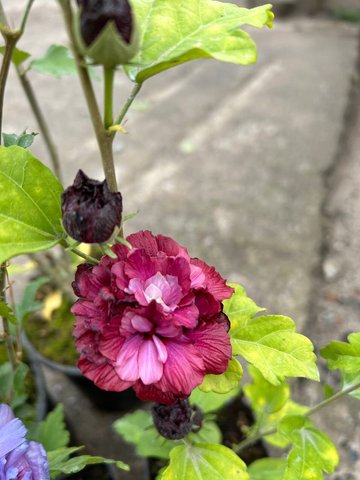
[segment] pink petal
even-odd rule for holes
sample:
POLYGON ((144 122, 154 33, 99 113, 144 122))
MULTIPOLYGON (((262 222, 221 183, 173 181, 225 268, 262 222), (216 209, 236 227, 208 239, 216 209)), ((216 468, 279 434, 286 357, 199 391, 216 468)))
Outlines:
POLYGON ((229 359, 230 361, 232 354, 230 339, 223 325, 215 322, 203 323, 196 329, 186 334, 186 335, 191 341, 196 349, 202 356, 207 373, 219 374, 224 372, 227 368, 229 359))
POLYGON ((151 260, 148 254, 143 250, 138 249, 131 252, 129 256, 125 265, 125 273, 130 279, 137 278, 145 281, 156 273, 155 266, 151 260))
POLYGON ((181 395, 189 395, 195 387, 202 383, 205 372, 205 367, 200 353, 195 350, 194 346, 189 343, 183 342, 179 340, 167 340, 165 343, 168 355, 168 359, 164 365, 164 372, 163 376, 156 386, 164 392, 172 392, 181 395))
POLYGON ((205 290, 206 289, 201 288, 201 289, 195 291, 195 304, 199 311, 200 316, 204 316, 209 317, 219 314, 221 310, 221 303, 215 299, 213 295, 205 290))
POLYGON ((166 273, 173 276, 177 278, 178 283, 180 286, 184 294, 188 292, 191 286, 190 277, 190 265, 188 260, 182 257, 178 257, 174 259, 169 258, 168 261, 167 269, 166 273))
POLYGON ((133 387, 139 399, 143 401, 147 401, 165 404, 170 405, 176 402, 177 399, 182 398, 187 398, 188 395, 170 392, 164 392, 160 390, 160 389, 153 385, 145 385, 139 380, 133 387))
POLYGON ((146 230, 147 231, 140 231, 130 235, 127 237, 127 241, 131 244, 133 248, 143 249, 148 255, 152 256, 156 256, 158 252, 158 248, 156 240, 154 236, 151 232, 146 230))
POLYGON ((206 277, 201 268, 191 263, 190 267, 190 271, 191 271, 190 275, 191 283, 191 288, 200 288, 204 286, 205 284, 206 277))
POLYGON ((175 326, 183 326, 187 328, 195 328, 198 322, 199 316, 199 312, 198 308, 194 305, 190 305, 185 307, 179 308, 172 314, 172 318, 175 326))
POLYGON ((163 342, 155 335, 152 338, 157 350, 159 360, 163 363, 165 363, 168 357, 167 350, 163 342))
POLYGON ((139 315, 134 314, 133 318, 131 319, 131 323, 134 329, 139 332, 149 332, 153 328, 153 324, 146 318, 139 315))
POLYGON ((128 279, 126 275, 124 270, 125 264, 124 262, 119 262, 115 264, 114 264, 111 269, 111 273, 115 282, 116 287, 121 290, 123 290, 127 287, 128 283, 128 279))
POLYGON ((213 295, 215 299, 221 301, 227 299, 231 297, 234 291, 234 289, 226 285, 225 280, 221 276, 215 269, 214 267, 208 265, 204 262, 196 258, 191 259, 191 263, 196 266, 201 268, 205 276, 205 285, 207 290, 213 295))
POLYGON ((140 378, 145 385, 149 385, 158 382, 162 376, 163 372, 163 362, 159 359, 159 355, 158 350, 155 344, 152 339, 148 339, 143 341, 139 351, 138 361, 139 365, 139 374, 140 378))
POLYGON ((158 324, 156 327, 155 332, 159 335, 163 337, 177 337, 181 332, 181 327, 174 325, 173 320, 173 314, 170 314, 168 319, 167 317, 160 319, 158 324))
POLYGON ((99 352, 105 357, 111 361, 115 362, 118 354, 122 346, 125 341, 125 337, 121 335, 119 329, 121 318, 117 317, 113 317, 110 323, 106 327, 103 332, 99 340, 99 352))
POLYGON ((187 250, 176 242, 176 241, 169 237, 160 234, 156 236, 157 246, 158 244, 158 250, 161 251, 165 252, 167 256, 171 256, 175 257, 179 255, 189 259, 189 256, 187 250))
POLYGON ((143 342, 143 339, 141 335, 134 335, 126 339, 119 352, 115 363, 114 367, 121 380, 133 382, 139 378, 139 369, 138 358, 139 350, 143 342))
POLYGON ((98 387, 104 390, 113 391, 122 391, 132 386, 132 382, 122 381, 117 374, 114 368, 110 363, 106 362, 99 365, 95 364, 91 362, 85 357, 80 357, 80 359, 78 362, 78 366, 84 375, 86 377, 93 381, 98 387))

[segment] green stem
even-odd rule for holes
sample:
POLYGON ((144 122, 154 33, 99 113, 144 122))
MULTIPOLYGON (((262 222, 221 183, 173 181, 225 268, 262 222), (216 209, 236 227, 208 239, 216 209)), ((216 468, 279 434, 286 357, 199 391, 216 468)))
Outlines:
MULTIPOLYGON (((126 114, 131 106, 133 102, 140 90, 143 84, 139 83, 135 83, 133 88, 130 94, 122 108, 117 118, 116 117, 115 125, 121 125, 122 122, 126 114)), ((114 137, 117 131, 113 131, 112 133, 112 137, 114 137)))
MULTIPOLYGON (((336 393, 308 410, 304 415, 306 418, 311 416, 340 398, 360 388, 360 382, 357 383, 342 390, 336 393)), ((261 431, 255 435, 248 437, 233 448, 235 453, 239 453, 247 447, 252 445, 266 436, 274 434, 277 432, 277 426, 274 426, 265 431, 261 431)))
POLYGON ((108 134, 103 125, 103 121, 99 109, 91 81, 85 61, 83 57, 78 50, 76 46, 76 40, 73 28, 73 15, 71 6, 69 0, 58 0, 62 10, 68 35, 70 40, 72 52, 75 60, 79 77, 86 101, 97 140, 102 160, 103 168, 108 185, 110 190, 114 192, 118 191, 117 186, 112 147, 112 138, 108 134))
MULTIPOLYGON (((10 332, 8 319, 4 317, 0 317, 2 322, 2 335, 5 341, 7 351, 9 360, 11 365, 14 372, 17 366, 17 361, 16 354, 10 332)), ((5 288, 6 278, 6 264, 4 263, 0 265, 0 301, 5 302, 6 300, 5 288)))
POLYGON ((34 0, 29 0, 25 9, 22 20, 20 26, 20 34, 22 35, 25 29, 26 23, 32 6, 34 2, 34 0))
POLYGON ((41 110, 33 89, 24 69, 20 66, 16 66, 17 74, 24 91, 36 120, 41 134, 43 138, 49 154, 55 174, 56 174, 60 181, 62 181, 62 176, 59 158, 57 150, 50 133, 47 123, 41 110))
POLYGON ((23 34, 30 10, 34 0, 29 0, 26 6, 19 30, 14 30, 10 28, 5 14, 1 0, 0 1, 0 27, 1 33, 5 41, 5 50, 0 72, 0 145, 2 141, 2 125, 3 111, 5 88, 12 58, 13 52, 18 41, 23 34))
POLYGON ((99 263, 99 261, 95 258, 82 252, 82 251, 74 247, 69 247, 70 252, 71 251, 80 257, 84 259, 89 263, 96 265, 100 264, 99 263))
POLYGON ((6 84, 8 75, 13 53, 19 36, 18 32, 13 32, 6 27, 7 26, 2 26, 1 31, 3 35, 5 42, 5 50, 1 67, 0 72, 0 145, 2 141, 2 125, 3 115, 4 97, 6 84))
POLYGON ((113 92, 114 80, 115 68, 110 68, 104 67, 104 126, 107 130, 113 123, 113 92))

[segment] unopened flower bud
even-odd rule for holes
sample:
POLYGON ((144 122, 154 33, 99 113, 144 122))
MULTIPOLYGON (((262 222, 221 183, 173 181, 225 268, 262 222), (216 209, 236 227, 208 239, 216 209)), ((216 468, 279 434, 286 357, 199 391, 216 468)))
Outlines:
POLYGON ((137 53, 139 45, 139 34, 135 18, 129 0, 78 0, 80 10, 78 18, 76 20, 75 30, 79 47, 82 52, 89 57, 96 63, 110 68, 120 64, 126 64, 137 53))
POLYGON ((121 222, 122 208, 122 197, 120 192, 110 192, 106 180, 102 182, 87 177, 82 170, 79 170, 75 178, 73 185, 67 188, 62 195, 62 203, 63 225, 66 231, 71 237, 80 242, 89 243, 102 243, 109 239, 116 226, 120 226, 121 222))
POLYGON ((166 405, 158 404, 153 407, 152 411, 154 424, 160 434, 167 439, 172 440, 176 440, 181 439, 193 431, 197 431, 201 428, 202 420, 202 412, 195 406, 190 406, 189 401, 180 399, 174 405, 166 405))

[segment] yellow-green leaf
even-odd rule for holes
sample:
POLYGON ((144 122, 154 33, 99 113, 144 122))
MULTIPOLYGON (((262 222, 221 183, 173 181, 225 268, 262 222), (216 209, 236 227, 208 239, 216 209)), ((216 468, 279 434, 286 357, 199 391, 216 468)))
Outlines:
POLYGON ((273 13, 269 4, 251 9, 241 8, 236 5, 212 0, 183 0, 179 1, 157 0, 131 0, 141 32, 139 52, 124 69, 131 80, 141 83, 148 78, 162 71, 190 60, 201 58, 210 58, 240 64, 248 64, 256 62, 256 47, 249 34, 239 28, 244 25, 261 28, 265 25, 272 26, 273 13))
POLYGON ((223 374, 219 375, 211 374, 206 375, 202 383, 198 388, 204 392, 213 392, 222 394, 227 393, 231 391, 238 386, 243 374, 243 370, 241 364, 233 357, 229 362, 227 370, 223 374))
POLYGON ((294 321, 288 317, 277 315, 269 315, 254 318, 241 328, 238 328, 231 340, 233 349, 233 355, 241 355, 250 363, 254 365, 262 374, 266 380, 274 385, 278 385, 283 381, 285 377, 305 377, 314 380, 319 380, 319 375, 316 363, 316 358, 311 341, 306 337, 295 332, 296 328, 294 321))
POLYGON ((61 220, 61 210, 60 197, 63 189, 60 183, 52 172, 33 156, 31 152, 18 146, 0 147, 0 263, 19 254, 34 252, 50 248, 59 242, 64 236, 61 220))

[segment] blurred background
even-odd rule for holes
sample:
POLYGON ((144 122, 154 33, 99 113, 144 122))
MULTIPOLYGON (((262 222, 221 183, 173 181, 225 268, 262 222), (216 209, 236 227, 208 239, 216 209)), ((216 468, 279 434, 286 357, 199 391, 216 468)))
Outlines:
MULTIPOLYGON (((274 0, 275 21, 273 30, 247 29, 258 45, 258 64, 244 67, 210 60, 191 62, 163 73, 147 81, 126 118, 126 134, 119 134, 114 145, 119 188, 123 195, 125 215, 139 210, 138 215, 124 226, 126 234, 143 228, 171 236, 187 247, 192 256, 198 256, 217 268, 230 281, 241 283, 256 302, 270 311, 295 318, 299 329, 321 347, 334 338, 344 340, 348 332, 359 330, 360 296, 360 143, 359 46, 360 0, 274 0)), ((96 142, 77 78, 73 75, 56 78, 30 71, 29 76, 45 114, 61 160, 63 185, 70 185, 80 167, 90 176, 102 180, 103 175, 96 142)), ((360 460, 358 448, 360 440, 360 419, 357 403, 349 401, 335 416, 326 410, 319 415, 318 423, 341 446, 342 466, 333 479, 360 479, 360 460)), ((51 44, 68 44, 57 1, 35 0, 26 31, 18 46, 36 56, 42 56, 51 44)), ((38 131, 38 127, 13 70, 7 84, 4 117, 4 132, 38 131)), ((131 90, 131 82, 119 72, 116 81, 115 114, 131 90)), ((25 1, 4 0, 3 5, 11 25, 18 25, 25 1)), ((304 383, 297 385, 299 400, 311 404, 321 396, 321 387, 316 392, 304 383)), ((36 156, 50 166, 47 152, 39 135, 32 149, 36 156)), ((253 7, 262 3, 256 0, 236 1, 239 6, 253 7)), ((95 79, 95 86, 101 102, 102 82, 95 79)))

